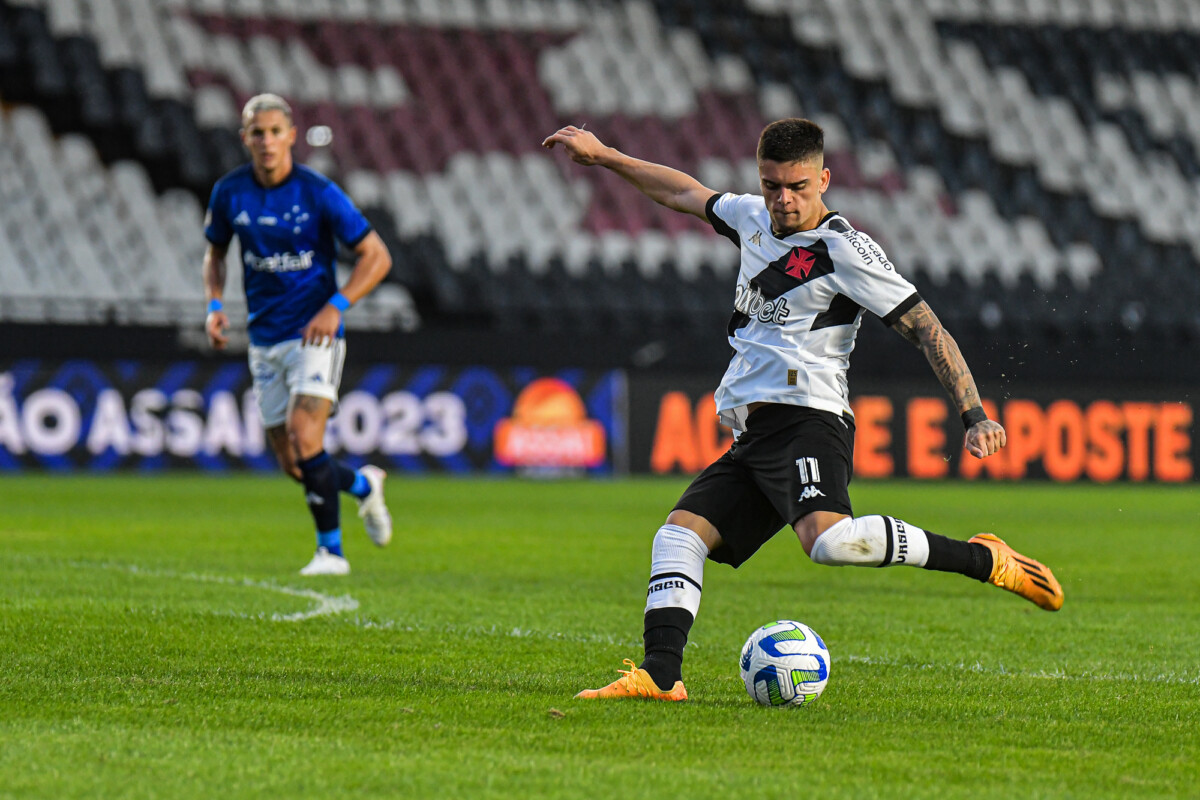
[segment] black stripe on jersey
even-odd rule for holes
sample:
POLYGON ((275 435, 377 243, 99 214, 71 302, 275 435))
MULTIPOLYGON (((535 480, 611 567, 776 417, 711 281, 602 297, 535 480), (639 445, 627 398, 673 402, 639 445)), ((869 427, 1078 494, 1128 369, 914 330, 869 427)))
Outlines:
POLYGON ((358 237, 353 241, 345 242, 346 246, 352 249, 356 247, 374 230, 372 226, 368 225, 367 229, 358 237))
POLYGON ((834 297, 827 310, 819 314, 814 319, 809 331, 844 325, 853 324, 857 319, 862 307, 850 298, 838 292, 834 297))
POLYGON ((751 285, 759 287, 765 300, 772 300, 811 280, 834 273, 834 265, 825 242, 819 239, 806 247, 793 247, 784 255, 772 262, 752 279, 751 285))
POLYGON ((666 573, 662 573, 651 576, 649 583, 652 584, 657 581, 667 578, 681 578, 694 586, 698 590, 702 591, 702 586, 692 578, 681 572, 670 572, 666 573))
POLYGON ((902 316, 922 301, 919 293, 915 292, 882 318, 883 323, 891 328, 899 319, 902 316))
POLYGON ((883 560, 878 566, 883 567, 889 566, 892 562, 893 550, 894 546, 893 541, 894 536, 893 531, 892 519, 885 515, 882 516, 885 526, 885 554, 883 560))
POLYGON ((840 218, 839 212, 835 211, 829 211, 820 221, 816 227, 819 227, 827 222, 829 223, 828 228, 839 233, 845 233, 853 230, 849 224, 844 218, 840 218))
POLYGON ((717 201, 724 193, 715 193, 708 200, 705 207, 705 214, 713 228, 717 233, 731 240, 740 250, 740 237, 736 230, 730 226, 714 212, 714 208, 717 201))

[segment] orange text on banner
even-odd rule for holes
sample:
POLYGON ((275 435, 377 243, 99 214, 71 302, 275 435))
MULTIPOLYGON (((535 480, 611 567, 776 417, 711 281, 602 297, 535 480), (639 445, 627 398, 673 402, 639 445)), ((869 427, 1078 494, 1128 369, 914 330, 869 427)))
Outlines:
POLYGON ((688 473, 698 472, 720 456, 731 444, 732 436, 718 423, 713 396, 707 395, 697 401, 694 411, 691 402, 684 392, 674 391, 665 394, 661 397, 650 462, 651 470, 656 473, 667 473, 677 470, 688 473))
POLYGON ((1034 401, 1019 399, 1006 402, 999 417, 995 405, 985 401, 984 406, 990 418, 999 420, 1006 428, 1007 446, 997 455, 980 461, 964 453, 960 465, 960 475, 972 479, 985 472, 992 478, 1017 479, 1027 477, 1030 465, 1040 462, 1048 478, 1058 481, 1073 481, 1084 477, 1101 482, 1117 480, 1124 474, 1130 481, 1158 480, 1168 482, 1188 481, 1195 473, 1190 455, 1193 412, 1190 404, 1170 403, 1093 401, 1085 408, 1070 400, 1055 400, 1044 409, 1034 401))
POLYGON ((890 425, 893 413, 892 399, 882 396, 859 396, 851 403, 856 425, 853 469, 856 476, 871 478, 892 477, 894 469, 894 461, 889 449, 893 440, 890 425))

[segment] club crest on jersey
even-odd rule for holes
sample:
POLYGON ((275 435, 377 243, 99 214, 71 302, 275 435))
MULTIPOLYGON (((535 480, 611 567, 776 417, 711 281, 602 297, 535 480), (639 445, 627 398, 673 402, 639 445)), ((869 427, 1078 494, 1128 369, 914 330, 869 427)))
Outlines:
POLYGON ((770 299, 778 297, 810 281, 834 273, 834 265, 825 242, 819 239, 806 247, 795 246, 773 261, 753 278, 753 283, 760 287, 765 298, 770 299))
POLYGON ((788 256, 784 269, 785 273, 801 281, 807 278, 816 261, 816 254, 800 247, 794 247, 788 256))
POLYGON ((783 323, 789 312, 786 300, 783 295, 810 281, 834 272, 834 266, 825 241, 818 239, 806 247, 794 246, 778 258, 770 263, 746 284, 738 284, 735 293, 735 310, 727 328, 728 334, 732 336, 734 332, 756 318, 762 322, 783 323))

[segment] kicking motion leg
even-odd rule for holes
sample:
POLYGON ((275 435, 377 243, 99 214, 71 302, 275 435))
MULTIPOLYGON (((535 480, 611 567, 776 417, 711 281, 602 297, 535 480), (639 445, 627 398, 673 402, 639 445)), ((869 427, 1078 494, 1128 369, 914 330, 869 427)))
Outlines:
POLYGON ((956 540, 927 531, 894 517, 875 515, 854 518, 830 512, 815 512, 799 520, 794 527, 802 544, 814 562, 834 566, 887 566, 905 564, 932 570, 958 573, 1007 589, 1047 610, 1057 611, 1063 604, 1062 588, 1049 569, 1040 563, 1018 553, 993 534, 980 534, 967 541, 956 540))

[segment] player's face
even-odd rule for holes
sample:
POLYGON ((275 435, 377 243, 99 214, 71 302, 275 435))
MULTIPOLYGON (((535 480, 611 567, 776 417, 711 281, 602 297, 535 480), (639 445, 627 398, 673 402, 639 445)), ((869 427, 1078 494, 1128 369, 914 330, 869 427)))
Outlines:
POLYGON ((821 197, 828 187, 830 175, 829 170, 823 167, 823 159, 819 156, 806 161, 779 162, 768 160, 759 161, 760 184, 775 233, 783 235, 814 228, 827 211, 821 197))
POLYGON ((291 166, 291 150, 296 138, 296 130, 284 112, 277 110, 268 110, 256 113, 242 131, 243 142, 249 151, 256 171, 270 175, 287 173, 291 166))

